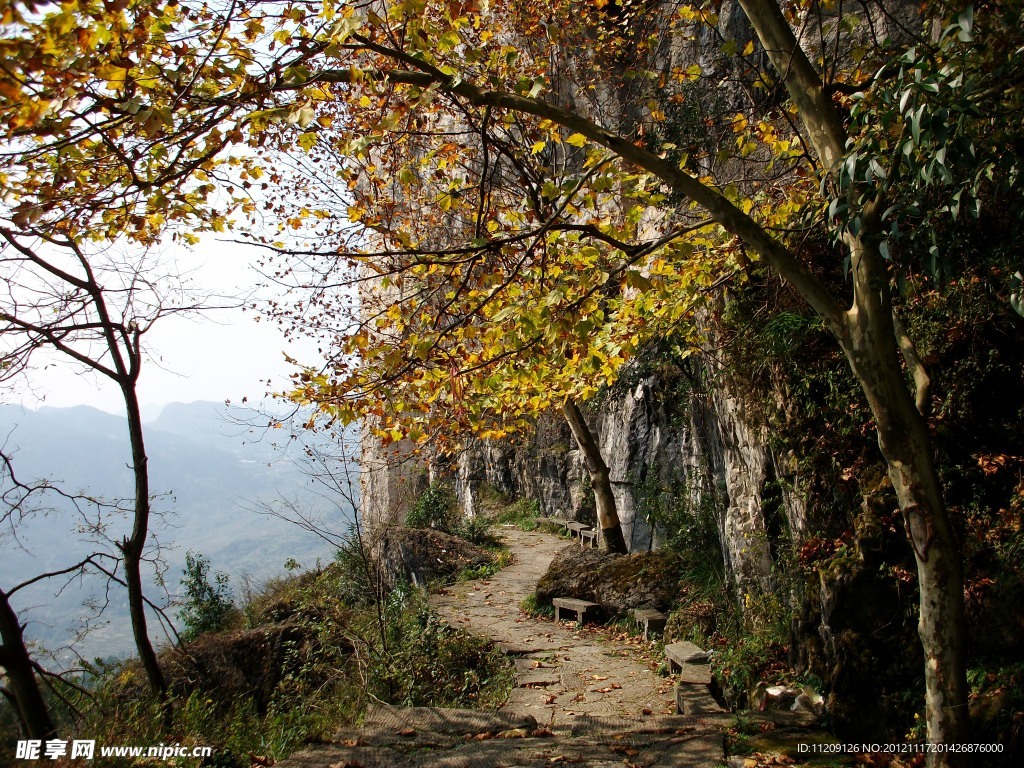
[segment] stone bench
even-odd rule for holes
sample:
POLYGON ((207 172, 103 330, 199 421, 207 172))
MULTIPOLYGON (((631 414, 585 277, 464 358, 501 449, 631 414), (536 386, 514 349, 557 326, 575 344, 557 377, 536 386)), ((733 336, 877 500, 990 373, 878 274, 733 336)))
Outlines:
POLYGON ((574 534, 581 537, 583 530, 592 530, 591 526, 574 521, 566 522, 565 528, 569 531, 570 539, 574 534))
POLYGON ((711 672, 708 663, 708 654, 693 643, 683 641, 665 645, 665 654, 669 671, 671 673, 678 671, 680 682, 705 685, 711 685, 711 672))
POLYGON ((591 548, 598 546, 598 535, 596 530, 592 529, 580 530, 580 534, 581 548, 584 544, 584 540, 588 542, 591 548))
POLYGON ((637 622, 643 629, 644 640, 649 640, 651 632, 663 633, 667 622, 667 615, 654 609, 635 609, 633 612, 634 617, 637 622))
POLYGON ((682 641, 665 646, 666 659, 670 673, 677 669, 678 681, 675 691, 677 713, 691 715, 708 714, 724 711, 711 694, 708 687, 713 682, 709 662, 709 654, 690 642, 682 641))
POLYGON ((572 598, 553 598, 552 602, 555 612, 555 621, 562 621, 562 611, 570 611, 576 614, 578 624, 584 624, 588 616, 592 619, 596 620, 596 613, 600 608, 599 604, 589 601, 572 598))

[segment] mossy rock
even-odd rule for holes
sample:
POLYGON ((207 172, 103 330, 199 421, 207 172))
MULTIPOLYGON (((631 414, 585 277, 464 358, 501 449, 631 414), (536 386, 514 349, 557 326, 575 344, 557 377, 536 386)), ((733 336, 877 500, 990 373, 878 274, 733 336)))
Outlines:
POLYGON ((670 613, 665 629, 664 636, 666 642, 672 642, 699 637, 707 638, 712 636, 718 627, 719 608, 714 602, 707 600, 688 600, 670 613))
POLYGON ((202 634, 186 647, 170 649, 161 655, 161 664, 172 692, 183 699, 195 692, 202 692, 226 710, 243 699, 251 700, 258 712, 265 712, 283 680, 292 675, 300 674, 303 663, 317 642, 315 629, 306 623, 291 622, 251 630, 202 634))
POLYGON ((574 544, 562 550, 537 585, 535 592, 538 605, 548 605, 554 597, 570 597, 592 601, 602 605, 610 615, 622 616, 637 608, 652 608, 666 612, 677 594, 680 575, 680 560, 673 554, 662 552, 647 552, 624 555, 609 554, 597 549, 582 548, 574 544))

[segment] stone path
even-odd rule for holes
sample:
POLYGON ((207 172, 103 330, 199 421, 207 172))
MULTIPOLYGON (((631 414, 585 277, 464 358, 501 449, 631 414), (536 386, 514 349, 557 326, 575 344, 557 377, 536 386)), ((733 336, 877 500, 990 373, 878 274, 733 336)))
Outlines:
POLYGON ((635 648, 572 627, 522 616, 518 607, 567 541, 551 535, 508 528, 500 532, 516 557, 513 563, 490 579, 457 584, 430 598, 433 606, 450 624, 490 638, 515 660, 517 681, 508 702, 498 711, 370 706, 362 729, 338 735, 336 743, 312 747, 280 763, 283 768, 386 768, 392 766, 455 768, 503 768, 559 765, 709 768, 723 763, 723 731, 732 721, 724 714, 676 716, 672 680, 658 676, 647 664, 634 658, 635 648))
POLYGON ((431 598, 432 606, 451 624, 490 638, 516 660, 516 687, 503 710, 531 715, 548 727, 571 726, 580 715, 629 718, 676 713, 672 681, 655 674, 647 665, 635 659, 629 646, 612 642, 599 642, 593 633, 574 631, 571 623, 556 624, 527 618, 519 612, 519 603, 527 596, 566 542, 554 535, 503 528, 502 536, 515 555, 515 562, 489 580, 460 583, 431 598))

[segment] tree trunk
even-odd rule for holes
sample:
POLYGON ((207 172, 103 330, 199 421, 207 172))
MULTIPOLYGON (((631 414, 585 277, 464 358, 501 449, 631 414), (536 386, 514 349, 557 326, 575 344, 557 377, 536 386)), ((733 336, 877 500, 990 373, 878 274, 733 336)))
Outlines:
POLYGON ((50 716, 36 677, 28 650, 24 643, 23 630, 5 592, 0 589, 0 638, 2 642, 0 649, 0 665, 5 670, 13 696, 16 712, 28 738, 43 740, 56 738, 56 729, 50 716))
MULTIPOLYGON (((927 424, 914 401, 898 359, 897 344, 884 302, 880 303, 865 313, 866 307, 856 305, 849 313, 850 334, 844 345, 852 367, 867 398, 877 424, 878 440, 904 519, 906 534, 914 552, 919 586, 919 634, 925 657, 927 739, 932 744, 951 744, 967 742, 969 727, 967 695, 962 562, 935 467, 927 424)), ((951 766, 969 762, 952 751, 928 753, 928 766, 951 766)))
MULTIPOLYGON (((919 584, 919 633, 925 658, 927 736, 930 743, 948 745, 967 742, 968 725, 962 559, 951 526, 934 462, 933 449, 924 415, 928 403, 916 404, 899 361, 900 344, 909 343, 909 338, 897 339, 889 293, 891 289, 885 261, 877 248, 881 237, 880 212, 885 206, 884 192, 855 186, 848 194, 851 206, 859 199, 861 228, 856 235, 849 231, 844 238, 851 258, 854 297, 850 308, 841 319, 824 316, 836 335, 863 390, 877 425, 879 446, 904 517, 907 536, 914 551, 919 584)), ((812 63, 800 47, 776 0, 739 0, 776 72, 782 77, 825 173, 831 173, 846 151, 846 135, 839 115, 812 63)), ((962 764, 970 761, 955 752, 928 752, 927 761, 930 768, 962 764)), ((928 397, 922 365, 904 350, 922 401, 928 397)), ((797 286, 814 307, 816 296, 797 286)), ((762 251, 770 265, 775 253, 762 251)))
POLYGON ((603 459, 599 448, 580 410, 572 399, 567 398, 563 407, 563 412, 578 445, 584 456, 595 498, 598 521, 602 534, 603 546, 607 552, 624 554, 628 553, 616 507, 615 501, 611 486, 609 470, 603 459))
POLYGON ((150 514, 150 493, 148 471, 148 460, 145 449, 142 419, 133 381, 129 385, 121 384, 128 418, 135 486, 135 513, 132 533, 120 543, 125 565, 125 578, 134 640, 151 689, 161 702, 167 703, 167 686, 148 632, 141 573, 141 562, 148 534, 148 525, 150 514))

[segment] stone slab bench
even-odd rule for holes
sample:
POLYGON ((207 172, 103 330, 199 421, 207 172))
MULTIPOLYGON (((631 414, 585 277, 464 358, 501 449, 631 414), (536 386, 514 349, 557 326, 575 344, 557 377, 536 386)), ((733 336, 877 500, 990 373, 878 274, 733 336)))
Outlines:
POLYGON ((665 650, 666 659, 670 674, 676 672, 678 680, 675 691, 677 713, 690 715, 714 713, 724 711, 711 694, 708 687, 712 682, 712 678, 708 654, 693 643, 682 641, 666 645, 665 650))
POLYGON ((662 633, 667 623, 667 615, 655 609, 633 609, 633 615, 639 626, 642 626, 645 640, 649 640, 652 632, 662 633))
POLYGON ((576 614, 578 624, 584 624, 588 617, 592 619, 596 620, 596 614, 600 608, 599 604, 589 601, 572 598, 552 598, 552 604, 555 610, 555 621, 562 621, 562 611, 570 611, 576 614))
POLYGON ((675 698, 677 714, 694 715, 721 713, 725 711, 710 693, 706 686, 682 683, 675 686, 675 698))
POLYGON ((597 547, 598 543, 598 535, 596 530, 592 529, 585 530, 581 530, 579 534, 580 536, 581 547, 583 547, 585 540, 591 548, 597 547))
POLYGON ((565 526, 571 538, 574 534, 581 537, 584 530, 592 530, 591 526, 574 521, 569 521, 565 526))
POLYGON ((670 673, 678 671, 680 682, 703 685, 711 685, 711 672, 708 663, 708 654, 693 643, 682 641, 666 645, 665 652, 668 668, 670 673))

